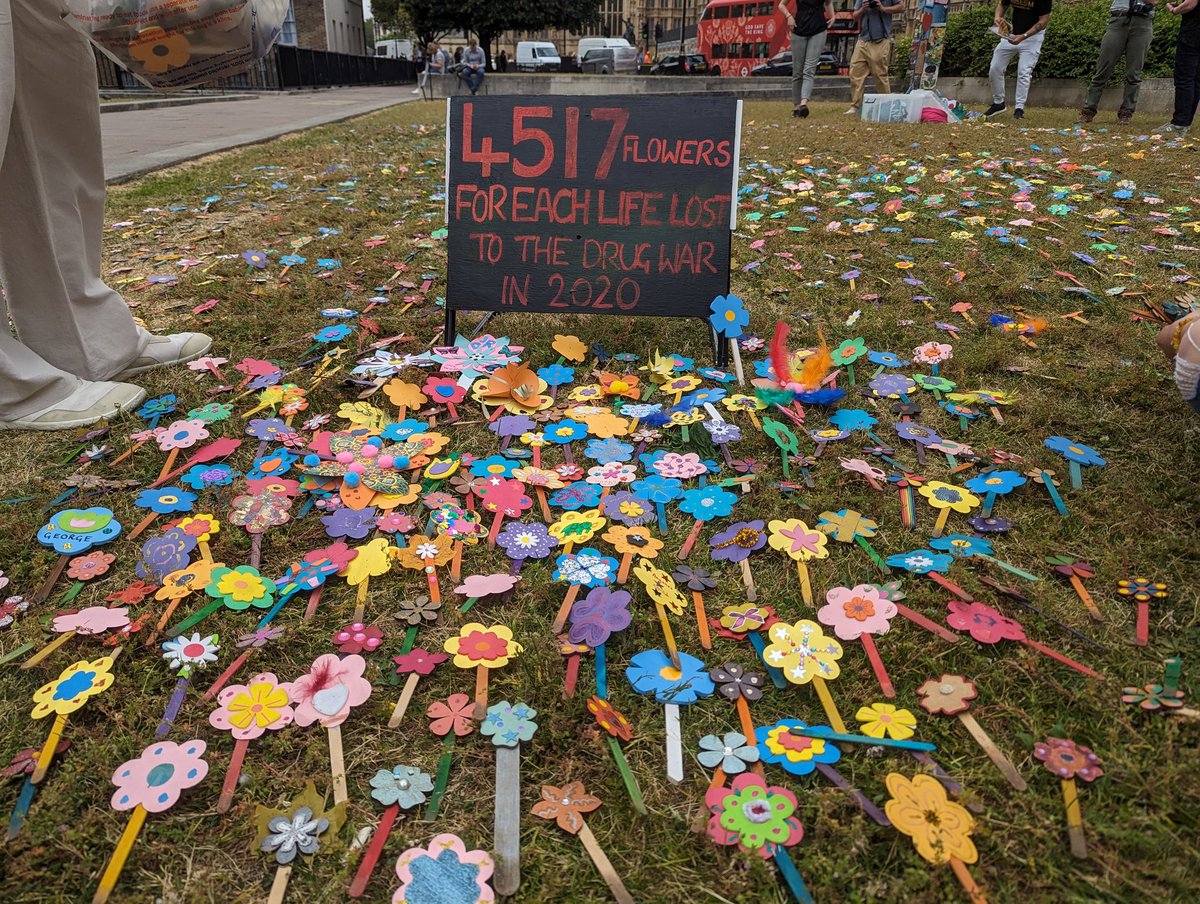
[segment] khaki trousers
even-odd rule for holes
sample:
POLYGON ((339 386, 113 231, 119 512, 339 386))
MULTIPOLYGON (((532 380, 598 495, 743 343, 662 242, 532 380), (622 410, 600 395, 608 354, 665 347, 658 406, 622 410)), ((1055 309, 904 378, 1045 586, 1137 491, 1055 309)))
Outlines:
POLYGON ((873 78, 877 93, 890 94, 890 81, 888 73, 891 58, 892 42, 889 38, 876 41, 868 41, 860 39, 856 44, 851 59, 849 75, 851 90, 851 106, 861 107, 866 81, 868 74, 873 78))
POLYGON ((62 19, 63 8, 59 0, 0 0, 0 281, 6 298, 0 299, 0 419, 24 416, 65 398, 77 387, 77 378, 105 381, 143 352, 150 336, 135 325, 126 303, 100 279, 105 190, 96 73, 90 42, 62 19), (19 339, 9 332, 10 318, 19 339))

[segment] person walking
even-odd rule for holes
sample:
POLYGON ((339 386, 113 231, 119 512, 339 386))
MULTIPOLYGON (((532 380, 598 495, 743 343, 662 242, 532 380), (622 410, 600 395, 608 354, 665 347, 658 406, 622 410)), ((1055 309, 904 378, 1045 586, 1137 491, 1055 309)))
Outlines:
POLYGON ((1176 4, 1168 4, 1167 8, 1171 13, 1182 16, 1176 44, 1176 56, 1174 70, 1174 86, 1175 92, 1173 116, 1169 122, 1157 128, 1154 133, 1180 138, 1186 135, 1194 119, 1200 99, 1200 11, 1197 0, 1185 0, 1176 4))
POLYGON ((803 118, 809 115, 808 103, 815 83, 815 75, 820 56, 824 48, 827 29, 834 19, 832 0, 793 0, 794 13, 788 9, 788 0, 779 0, 778 8, 783 13, 788 26, 791 31, 793 116, 803 118))
POLYGON ((890 94, 890 81, 888 73, 891 60, 892 38, 892 15, 905 9, 903 0, 856 0, 853 16, 859 23, 860 33, 851 58, 849 76, 851 91, 851 104, 845 114, 859 114, 868 74, 873 78, 877 93, 890 94))
POLYGON ((1097 114, 1101 95, 1122 55, 1126 58, 1123 99, 1117 115, 1118 124, 1129 124, 1135 112, 1142 79, 1141 75, 1148 49, 1152 39, 1156 0, 1112 0, 1108 24, 1102 40, 1094 73, 1086 94, 1079 118, 1081 124, 1091 123, 1097 114))
POLYGON ((463 55, 464 77, 471 94, 476 94, 484 79, 486 72, 486 55, 478 45, 477 39, 471 37, 467 51, 463 55))
POLYGON ((0 0, 0 195, 5 213, 0 218, 0 357, 0 429, 53 430, 82 427, 138 406, 147 394, 129 380, 153 368, 192 360, 208 352, 213 340, 198 332, 156 337, 135 324, 126 302, 100 279, 105 190, 96 65, 90 41, 65 21, 64 3, 44 0, 0 0))
POLYGON ((995 26, 1003 34, 1005 27, 1009 28, 1007 36, 1002 36, 993 53, 989 74, 994 103, 983 114, 990 118, 1007 110, 1005 79, 1007 69, 1014 57, 1018 59, 1014 119, 1022 119, 1034 71, 1043 45, 1045 31, 1052 9, 1052 0, 999 0, 994 17, 995 26), (1011 27, 1004 18, 1004 11, 1011 6, 1012 10, 1011 27))

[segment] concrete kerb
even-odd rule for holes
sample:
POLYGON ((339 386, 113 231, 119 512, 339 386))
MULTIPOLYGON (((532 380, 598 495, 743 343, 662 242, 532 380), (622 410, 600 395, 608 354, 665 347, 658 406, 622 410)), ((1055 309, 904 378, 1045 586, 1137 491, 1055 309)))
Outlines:
POLYGON ((259 94, 239 94, 235 95, 210 95, 191 97, 162 97, 144 100, 114 101, 102 103, 99 110, 102 114, 185 106, 208 103, 253 100, 258 98, 259 94))

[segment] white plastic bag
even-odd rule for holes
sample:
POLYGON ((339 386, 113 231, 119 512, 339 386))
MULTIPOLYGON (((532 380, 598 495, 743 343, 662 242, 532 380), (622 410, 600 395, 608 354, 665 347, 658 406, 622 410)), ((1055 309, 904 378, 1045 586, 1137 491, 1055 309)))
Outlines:
POLYGON ((150 87, 162 90, 180 89, 244 71, 267 54, 280 33, 288 8, 288 0, 68 0, 68 20, 114 61, 150 87))

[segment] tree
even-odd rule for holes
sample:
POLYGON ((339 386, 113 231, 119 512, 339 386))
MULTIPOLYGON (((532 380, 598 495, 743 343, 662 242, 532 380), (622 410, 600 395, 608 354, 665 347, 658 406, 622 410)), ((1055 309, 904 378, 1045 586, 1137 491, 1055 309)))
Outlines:
POLYGON ((372 0, 372 8, 380 22, 385 21, 384 14, 380 11, 381 6, 388 10, 388 15, 397 17, 397 21, 404 22, 407 26, 406 31, 417 36, 422 50, 430 44, 439 40, 459 26, 460 4, 449 0, 372 0))
POLYGON ((490 64, 491 46, 496 37, 506 31, 534 31, 549 28, 559 28, 578 31, 597 18, 600 0, 505 0, 501 3, 494 0, 461 0, 457 22, 459 26, 476 34, 490 64))

